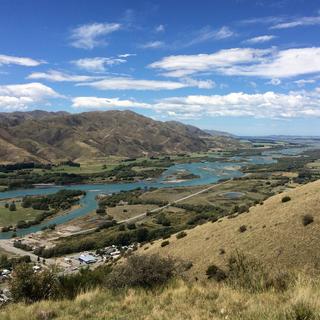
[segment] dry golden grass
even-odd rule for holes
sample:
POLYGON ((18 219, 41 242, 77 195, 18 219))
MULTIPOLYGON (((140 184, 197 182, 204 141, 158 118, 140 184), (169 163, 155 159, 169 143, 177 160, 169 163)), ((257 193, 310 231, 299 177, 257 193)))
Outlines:
POLYGON ((271 290, 258 294, 252 294, 245 291, 238 291, 224 285, 220 285, 212 282, 189 284, 180 280, 172 282, 167 287, 151 291, 139 289, 131 289, 121 293, 114 293, 106 290, 100 289, 81 294, 73 301, 68 300, 56 301, 46 301, 27 306, 23 304, 9 305, 0 312, 0 320, 47 320, 51 319, 62 320, 72 320, 129 319, 134 320, 138 319, 155 320, 204 320, 208 319, 257 320, 278 320, 282 319, 287 320, 303 319, 310 320, 319 319, 320 303, 320 284, 301 278, 284 293, 279 293, 271 290))
POLYGON ((180 240, 173 236, 169 239, 170 244, 164 247, 160 246, 162 240, 157 241, 146 250, 141 249, 140 253, 158 253, 184 259, 192 262, 193 266, 188 273, 189 276, 201 278, 205 277, 205 272, 208 266, 213 263, 224 268, 227 258, 233 251, 238 250, 255 257, 269 266, 275 266, 287 269, 312 269, 320 265, 320 180, 274 196, 265 201, 263 205, 257 205, 251 208, 249 213, 245 213, 234 218, 226 218, 214 223, 207 223, 187 231, 187 236, 180 240), (302 218, 304 214, 311 214, 314 218, 314 222, 306 226, 302 225, 302 218), (289 195, 292 200, 284 203, 281 200, 285 195, 289 195), (243 233, 239 232, 239 227, 244 224, 248 229, 243 233), (225 254, 220 254, 220 249, 225 249, 225 254))

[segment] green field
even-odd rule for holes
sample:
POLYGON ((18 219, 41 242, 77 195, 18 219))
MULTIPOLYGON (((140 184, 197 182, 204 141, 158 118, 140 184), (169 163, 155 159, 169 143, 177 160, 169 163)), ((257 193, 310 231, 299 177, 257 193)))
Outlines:
POLYGON ((0 227, 11 225, 15 225, 18 221, 23 220, 32 220, 38 216, 42 211, 40 210, 35 210, 31 208, 22 208, 20 204, 21 203, 16 202, 16 211, 9 211, 9 209, 5 207, 5 202, 0 202, 0 227))

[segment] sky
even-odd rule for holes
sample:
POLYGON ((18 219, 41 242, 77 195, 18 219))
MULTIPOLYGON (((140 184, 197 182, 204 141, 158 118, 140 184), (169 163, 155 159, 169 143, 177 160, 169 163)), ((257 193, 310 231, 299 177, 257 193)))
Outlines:
POLYGON ((159 121, 176 120, 205 129, 223 130, 240 135, 320 135, 320 0, 199 0, 195 1, 169 0, 148 1, 96 0, 0 0, 0 112, 27 111, 38 109, 53 111, 63 110, 73 113, 100 110, 131 110, 159 121))

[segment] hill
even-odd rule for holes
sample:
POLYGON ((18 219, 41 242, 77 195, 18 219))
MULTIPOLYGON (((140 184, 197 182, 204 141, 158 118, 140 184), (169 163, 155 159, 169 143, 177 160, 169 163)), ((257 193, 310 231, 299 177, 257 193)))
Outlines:
POLYGON ((131 289, 124 291, 109 291, 101 288, 81 294, 73 300, 44 301, 29 305, 20 303, 9 305, 0 311, 0 317, 4 320, 52 320, 104 320, 108 319, 157 320, 180 320, 184 319, 191 320, 223 320, 227 319, 238 320, 251 320, 255 319, 264 320, 319 320, 320 303, 319 282, 313 283, 302 276, 298 282, 285 292, 279 292, 272 290, 258 294, 236 289, 210 281, 205 283, 195 283, 191 284, 181 281, 172 283, 163 288, 151 290, 131 289))
POLYGON ((254 257, 271 267, 275 266, 287 270, 299 270, 312 269, 318 266, 320 262, 320 253, 318 249, 320 245, 320 211, 319 207, 320 197, 320 180, 313 182, 274 196, 266 200, 263 204, 252 207, 248 213, 244 213, 233 218, 224 218, 214 223, 209 222, 187 231, 187 236, 181 239, 171 236, 169 240, 170 244, 164 247, 160 247, 162 240, 157 241, 147 249, 143 248, 141 253, 157 253, 171 256, 192 262, 193 266, 187 274, 191 277, 205 278, 205 274, 209 265, 214 264, 224 269, 228 256, 237 250, 254 257), (305 227, 301 220, 305 214, 313 215, 314 221, 305 227), (288 196, 292 199, 287 202, 282 202, 283 196, 288 196), (240 226, 246 226, 246 231, 242 232, 239 231, 240 226))
POLYGON ((82 160, 111 155, 134 157, 147 155, 170 154, 205 151, 213 147, 219 147, 238 146, 239 142, 234 139, 222 137, 212 137, 207 133, 195 127, 176 122, 164 122, 156 121, 130 111, 118 111, 90 112, 75 114, 60 112, 33 111, 28 112, 0 113, 0 162, 39 161, 43 162, 63 160, 82 160))

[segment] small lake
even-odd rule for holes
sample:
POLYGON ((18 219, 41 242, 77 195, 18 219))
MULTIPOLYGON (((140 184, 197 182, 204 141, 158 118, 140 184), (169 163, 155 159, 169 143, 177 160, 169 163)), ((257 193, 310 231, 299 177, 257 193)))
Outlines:
MULTIPOLYGON (((242 176, 241 168, 246 165, 251 164, 265 164, 277 162, 276 157, 287 154, 285 150, 293 150, 291 149, 283 149, 273 153, 267 153, 261 156, 242 157, 241 161, 237 162, 238 157, 231 157, 232 162, 225 161, 205 162, 198 162, 178 164, 169 167, 158 179, 151 181, 144 181, 128 183, 92 184, 83 184, 64 186, 57 186, 46 188, 22 189, 3 192, 0 193, 0 199, 13 198, 17 198, 29 195, 44 195, 54 193, 62 189, 76 189, 86 191, 86 195, 80 201, 81 207, 72 211, 67 214, 55 217, 43 223, 24 229, 18 229, 16 232, 17 236, 22 236, 39 231, 45 226, 52 224, 60 225, 76 218, 84 216, 96 210, 97 206, 96 196, 101 193, 107 194, 131 190, 138 188, 166 188, 205 185, 215 183, 222 179, 228 179, 242 176), (195 179, 182 181, 176 183, 168 182, 166 178, 181 170, 184 170, 200 177, 195 179)), ((0 232, 0 239, 6 239, 11 238, 13 231, 8 232, 0 232)), ((304 150, 296 148, 292 154, 298 154, 304 150)))

